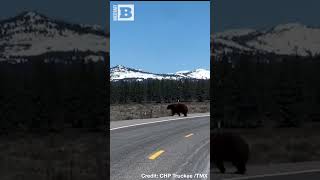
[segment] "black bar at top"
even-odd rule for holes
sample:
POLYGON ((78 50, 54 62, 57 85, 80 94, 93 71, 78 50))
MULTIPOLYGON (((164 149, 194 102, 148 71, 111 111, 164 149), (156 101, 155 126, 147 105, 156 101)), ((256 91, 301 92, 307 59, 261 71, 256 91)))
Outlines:
MULTIPOLYGON (((167 1, 174 1, 172 0, 137 0, 133 1, 123 0, 109 0, 112 1, 117 1, 122 2, 120 1, 132 2, 143 1, 148 2, 148 1, 152 2, 153 1, 159 1, 157 2, 161 1, 159 2, 164 1, 164 2, 167 1)), ((208 2, 211 0, 173 0, 176 1, 182 1, 180 2, 186 1, 190 1, 188 2, 192 1, 196 2, 199 1, 208 1, 208 2)))

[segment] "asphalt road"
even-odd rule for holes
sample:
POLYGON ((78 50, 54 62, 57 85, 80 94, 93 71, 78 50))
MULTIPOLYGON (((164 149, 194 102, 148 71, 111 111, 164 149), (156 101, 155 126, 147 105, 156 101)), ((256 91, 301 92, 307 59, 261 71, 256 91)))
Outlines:
POLYGON ((226 164, 227 169, 227 173, 221 174, 216 168, 212 167, 210 176, 212 180, 320 180, 320 161, 309 161, 311 162, 288 163, 275 164, 257 165, 247 165, 248 172, 244 175, 234 174, 233 172, 237 170, 230 164, 226 164))
POLYGON ((249 180, 320 180, 320 172, 316 173, 316 172, 314 173, 303 173, 299 174, 285 175, 272 176, 268 177, 252 178, 249 180))
MULTIPOLYGON (((320 172, 303 172, 299 173, 291 172, 290 173, 280 174, 269 174, 258 176, 252 176, 233 178, 227 178, 223 180, 319 180, 320 178, 320 172)), ((215 179, 214 177, 213 179, 215 179)))
POLYGON ((130 179, 130 180, 147 179, 210 179, 209 169, 210 165, 210 126, 209 121, 210 117, 208 115, 205 117, 191 117, 179 119, 177 116, 168 118, 154 120, 150 120, 150 125, 146 120, 138 125, 133 124, 128 121, 125 123, 117 122, 112 124, 110 134, 110 157, 111 163, 110 171, 112 180, 130 179), (120 124, 115 127, 116 123, 120 124))
POLYGON ((111 164, 110 171, 112 180, 119 180, 126 179, 130 180, 149 179, 200 179, 223 180, 320 180, 320 162, 316 161, 312 162, 293 163, 258 165, 248 165, 248 171, 246 175, 239 175, 231 173, 237 170, 231 165, 226 163, 227 170, 227 174, 222 174, 213 166, 209 174, 210 160, 210 133, 209 120, 210 118, 208 114, 193 114, 186 118, 182 117, 169 117, 149 119, 118 121, 111 122, 110 136, 111 140, 110 149, 110 156, 111 164), (174 174, 181 175, 173 178, 174 174))

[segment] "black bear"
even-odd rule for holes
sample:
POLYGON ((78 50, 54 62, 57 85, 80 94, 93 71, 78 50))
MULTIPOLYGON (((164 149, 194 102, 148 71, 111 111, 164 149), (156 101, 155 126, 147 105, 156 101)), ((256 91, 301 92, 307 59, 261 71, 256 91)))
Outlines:
POLYGON ((188 111, 188 107, 184 104, 180 104, 181 103, 177 104, 171 104, 167 106, 167 109, 171 109, 172 115, 173 116, 177 113, 180 117, 180 113, 184 114, 184 116, 187 116, 188 111))
POLYGON ((249 146, 247 142, 241 137, 237 135, 229 133, 215 133, 211 138, 210 148, 211 148, 210 153, 212 157, 211 159, 216 166, 220 171, 221 173, 225 173, 224 161, 226 161, 230 162, 237 168, 237 172, 235 173, 241 174, 245 174, 246 170, 246 164, 249 158, 249 146))

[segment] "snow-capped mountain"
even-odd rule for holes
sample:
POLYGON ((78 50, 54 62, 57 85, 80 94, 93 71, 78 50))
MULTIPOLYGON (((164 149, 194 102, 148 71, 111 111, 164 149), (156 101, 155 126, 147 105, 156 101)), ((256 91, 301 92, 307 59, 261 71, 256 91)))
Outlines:
POLYGON ((205 69, 195 69, 197 70, 189 71, 179 71, 174 74, 176 75, 188 78, 197 79, 210 79, 210 71, 205 69))
POLYGON ((134 80, 155 79, 161 80, 162 79, 178 80, 181 79, 210 79, 210 71, 203 69, 197 69, 193 71, 181 71, 174 73, 161 74, 148 72, 141 70, 136 69, 127 67, 121 65, 117 65, 117 66, 111 68, 110 73, 110 80, 113 81, 121 80, 125 79, 130 80, 130 79, 134 80))
POLYGON ((91 57, 83 57, 86 58, 101 59, 101 53, 108 53, 109 45, 108 36, 101 27, 94 25, 73 24, 53 19, 34 11, 30 11, 28 12, 24 12, 14 17, 0 21, 0 60, 17 59, 24 57, 36 56, 51 52, 91 52, 86 54, 91 57))
POLYGON ((256 53, 271 53, 280 55, 284 55, 313 56, 320 55, 320 28, 316 28, 307 26, 297 23, 292 23, 288 24, 282 24, 269 29, 258 30, 248 29, 241 29, 231 30, 215 34, 211 40, 213 45, 211 50, 214 56, 218 56, 218 58, 221 54, 236 53, 243 53, 247 52, 256 53))

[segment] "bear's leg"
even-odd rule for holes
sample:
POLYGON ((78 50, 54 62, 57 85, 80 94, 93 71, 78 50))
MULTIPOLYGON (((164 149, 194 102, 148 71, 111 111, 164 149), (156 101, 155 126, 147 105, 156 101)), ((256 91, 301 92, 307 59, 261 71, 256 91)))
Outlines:
POLYGON ((187 113, 184 113, 184 116, 187 117, 187 113))
POLYGON ((180 112, 178 112, 179 117, 180 116, 180 112))
POLYGON ((247 173, 246 172, 246 167, 245 163, 240 163, 238 167, 237 166, 238 172, 238 173, 243 174, 247 173))
POLYGON ((215 163, 217 167, 220 171, 221 173, 225 173, 225 168, 222 160, 219 160, 215 162, 215 163))
POLYGON ((246 166, 244 162, 232 162, 232 163, 237 169, 238 170, 234 173, 239 174, 245 174, 246 170, 246 166))
POLYGON ((173 110, 172 112, 172 116, 174 116, 175 112, 173 110))

